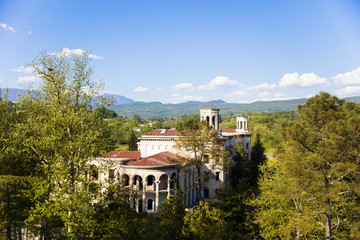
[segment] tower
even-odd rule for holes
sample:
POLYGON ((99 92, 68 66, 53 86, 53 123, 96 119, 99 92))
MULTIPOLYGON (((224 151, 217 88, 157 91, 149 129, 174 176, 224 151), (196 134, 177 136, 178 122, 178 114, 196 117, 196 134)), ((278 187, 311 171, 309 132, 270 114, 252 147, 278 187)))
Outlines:
POLYGON ((215 130, 219 130, 219 110, 221 109, 211 108, 201 108, 200 111, 200 120, 203 121, 207 121, 209 125, 213 127, 215 130))
POLYGON ((247 128, 247 117, 236 117, 236 129, 241 131, 245 131, 249 130, 247 128))

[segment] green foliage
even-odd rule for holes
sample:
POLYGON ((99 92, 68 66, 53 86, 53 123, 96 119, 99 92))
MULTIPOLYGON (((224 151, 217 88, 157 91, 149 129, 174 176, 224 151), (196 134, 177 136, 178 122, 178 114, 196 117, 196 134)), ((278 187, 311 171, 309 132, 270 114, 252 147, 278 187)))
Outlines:
POLYGON ((187 213, 184 219, 184 223, 183 234, 186 239, 194 239, 198 240, 213 239, 229 239, 226 230, 226 223, 223 215, 221 211, 215 207, 211 207, 207 201, 201 201, 198 206, 191 211, 187 212, 187 213))
POLYGON ((134 131, 132 130, 131 129, 130 138, 128 144, 128 151, 137 151, 137 144, 138 140, 136 136, 134 131))
MULTIPOLYGON (((229 166, 229 152, 223 149, 223 141, 218 138, 218 132, 209 126, 207 122, 203 121, 199 123, 199 130, 188 130, 186 129, 178 132, 179 139, 176 142, 175 148, 177 148, 182 155, 188 158, 191 164, 195 165, 196 169, 197 198, 201 197, 202 184, 201 183, 201 168, 205 163, 209 163, 210 168, 213 168, 217 165, 226 168, 229 166)), ((195 125, 191 124, 190 126, 192 127, 195 125)), ((200 199, 196 199, 197 201, 200 199)))
POLYGON ((265 149, 262 144, 260 134, 258 133, 256 137, 255 143, 253 145, 251 151, 251 158, 249 166, 249 181, 252 186, 254 186, 254 189, 257 189, 258 181, 259 178, 261 174, 260 169, 261 166, 265 163, 267 159, 265 153, 265 149))
POLYGON ((161 239, 183 239, 182 234, 182 230, 184 223, 185 209, 183 205, 183 194, 178 188, 172 195, 171 193, 170 198, 163 201, 157 213, 160 217, 160 221, 161 239))
POLYGON ((91 214, 94 210, 92 203, 93 199, 88 187, 92 180, 87 175, 92 160, 102 152, 110 150, 111 144, 108 126, 99 113, 92 110, 91 105, 105 106, 108 100, 99 96, 100 86, 90 81, 92 70, 89 66, 87 55, 67 57, 63 55, 58 56, 41 52, 40 57, 36 58, 31 65, 35 70, 34 74, 42 78, 42 82, 34 95, 31 91, 21 97, 21 104, 22 109, 21 114, 24 119, 16 128, 17 134, 21 139, 25 147, 31 149, 41 163, 37 166, 39 174, 33 183, 33 187, 29 194, 34 204, 27 222, 35 226, 40 226, 39 230, 45 238, 50 238, 50 224, 53 220, 60 218, 63 222, 66 229, 67 236, 72 239, 92 236, 94 220, 91 214))
POLYGON ((300 239, 312 236, 323 238, 349 239, 352 231, 354 235, 359 224, 360 208, 358 201, 360 194, 358 187, 360 183, 359 172, 360 116, 360 107, 358 103, 347 102, 323 92, 309 99, 303 106, 299 106, 299 110, 301 121, 288 126, 284 132, 285 143, 279 149, 277 156, 279 161, 275 169, 265 169, 264 177, 260 185, 261 194, 258 201, 258 216, 261 222, 261 227, 265 235, 269 238, 279 237, 300 239))
POLYGON ((95 111, 99 113, 103 118, 116 118, 118 116, 115 111, 107 109, 106 107, 102 106, 98 108, 97 107, 95 111))

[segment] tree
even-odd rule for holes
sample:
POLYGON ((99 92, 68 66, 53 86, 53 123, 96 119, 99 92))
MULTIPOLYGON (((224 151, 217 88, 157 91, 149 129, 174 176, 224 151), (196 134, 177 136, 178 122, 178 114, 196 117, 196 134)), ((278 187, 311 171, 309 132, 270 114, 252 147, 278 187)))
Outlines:
MULTIPOLYGON (((224 142, 218 137, 218 132, 208 125, 208 123, 203 121, 199 123, 198 130, 189 129, 185 129, 178 132, 178 138, 175 147, 179 150, 180 154, 188 158, 190 163, 195 165, 196 169, 196 178, 197 192, 196 196, 198 201, 201 197, 201 192, 202 188, 201 179, 202 174, 201 172, 201 168, 204 164, 208 164, 211 169, 217 166, 222 166, 226 170, 229 164, 229 152, 223 149, 224 142)), ((197 127, 193 124, 190 124, 191 127, 197 127)))
POLYGON ((286 141, 280 148, 277 154, 278 163, 275 168, 266 173, 260 185, 261 194, 258 200, 258 217, 263 231, 269 233, 268 237, 280 236, 280 232, 276 233, 271 229, 277 228, 287 237, 300 239, 315 236, 328 239, 350 239, 350 231, 355 237, 360 221, 360 206, 359 202, 360 196, 359 186, 360 182, 359 174, 360 114, 360 104, 341 100, 322 91, 321 93, 307 100, 305 104, 298 107, 301 121, 290 126, 284 130, 284 137, 286 141), (276 215, 282 217, 277 219, 276 215))
POLYGON ((89 187, 93 180, 89 176, 90 168, 95 158, 102 151, 110 150, 110 141, 108 127, 98 112, 92 110, 93 106, 104 107, 110 102, 98 94, 102 86, 90 81, 92 70, 89 63, 87 52, 80 56, 73 55, 70 57, 64 54, 54 55, 42 51, 39 57, 33 60, 31 65, 34 70, 34 75, 40 77, 42 81, 38 89, 34 92, 30 90, 21 98, 22 115, 26 119, 21 123, 17 125, 18 135, 22 137, 23 144, 33 152, 41 163, 38 167, 39 174, 33 184, 33 188, 29 193, 35 205, 30 212, 30 216, 27 221, 35 226, 40 226, 40 234, 43 239, 50 239, 50 224, 54 218, 60 218, 63 222, 69 238, 74 239, 81 237, 91 237, 93 231, 92 227, 93 219, 91 214, 94 210, 92 203, 93 199, 89 187))
POLYGON ((198 240, 213 239, 228 239, 225 226, 226 226, 223 216, 220 210, 214 207, 211 207, 207 201, 201 201, 200 203, 192 212, 190 211, 185 215, 183 233, 186 239, 194 239, 198 240))
POLYGON ((130 137, 128 143, 128 151, 137 151, 137 144, 138 140, 136 136, 134 131, 132 129, 130 132, 130 137))
POLYGON ((178 188, 172 195, 171 193, 170 198, 163 201, 157 213, 160 217, 160 221, 161 239, 183 239, 182 233, 182 229, 184 224, 184 217, 186 213, 183 203, 183 196, 181 191, 178 188))
POLYGON ((258 185, 258 180, 260 176, 261 172, 260 171, 260 167, 264 164, 267 159, 265 153, 265 149, 262 144, 260 134, 259 132, 256 136, 256 139, 254 145, 252 146, 251 153, 251 159, 249 169, 249 180, 252 186, 256 187, 254 188, 256 189, 258 185))

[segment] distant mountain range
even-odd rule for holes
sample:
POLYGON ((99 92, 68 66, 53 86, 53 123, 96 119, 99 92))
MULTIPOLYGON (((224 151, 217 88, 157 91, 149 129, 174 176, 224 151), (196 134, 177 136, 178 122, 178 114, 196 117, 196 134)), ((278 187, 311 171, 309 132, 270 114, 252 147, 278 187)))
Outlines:
MULTIPOLYGON (((220 114, 238 114, 250 112, 264 112, 287 111, 297 111, 297 106, 306 102, 306 97, 301 99, 297 99, 276 101, 259 101, 247 104, 235 103, 227 103, 222 100, 218 100, 207 102, 202 102, 192 101, 184 103, 172 104, 163 104, 159 102, 136 102, 120 105, 113 105, 108 108, 111 109, 121 116, 133 117, 134 115, 138 115, 142 118, 170 117, 174 117, 199 113, 199 108, 220 108, 220 114)), ((360 102, 360 96, 356 97, 344 98, 349 101, 360 102)))
MULTIPOLYGON (((1 89, 1 96, 3 99, 6 90, 8 95, 8 100, 14 102, 19 102, 19 98, 18 95, 20 95, 24 93, 25 91, 24 89, 20 89, 11 88, 7 89, 1 89)), ((120 95, 108 94, 107 93, 103 95, 106 96, 113 96, 115 101, 115 104, 118 105, 130 103, 134 102, 134 100, 120 95)))
MULTIPOLYGON (((109 107, 109 109, 114 110, 118 115, 122 116, 133 117, 134 115, 138 115, 142 118, 173 117, 174 117, 199 113, 199 108, 211 108, 209 107, 220 108, 220 114, 238 114, 250 112, 264 112, 287 111, 297 111, 297 105, 305 103, 306 98, 298 99, 275 101, 259 101, 247 104, 243 103, 227 103, 220 99, 207 102, 191 101, 183 103, 173 104, 164 104, 160 102, 136 102, 132 99, 119 95, 104 94, 107 96, 113 96, 116 103, 109 107)), ((23 89, 8 88, 8 98, 10 101, 17 102, 19 101, 18 94, 24 93, 23 89)), ((345 98, 347 101, 360 102, 360 96, 345 98)), ((4 94, 4 89, 2 89, 2 98, 4 94)))

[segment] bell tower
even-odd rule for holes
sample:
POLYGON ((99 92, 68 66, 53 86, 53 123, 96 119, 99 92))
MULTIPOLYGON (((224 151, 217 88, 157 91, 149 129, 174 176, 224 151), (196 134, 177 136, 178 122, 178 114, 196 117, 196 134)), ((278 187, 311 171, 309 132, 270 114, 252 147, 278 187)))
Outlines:
POLYGON ((200 111, 200 121, 205 121, 216 130, 219 130, 219 110, 221 109, 211 108, 201 108, 200 111))
POLYGON ((247 128, 247 117, 236 117, 236 129, 240 131, 245 131, 249 130, 247 128))

